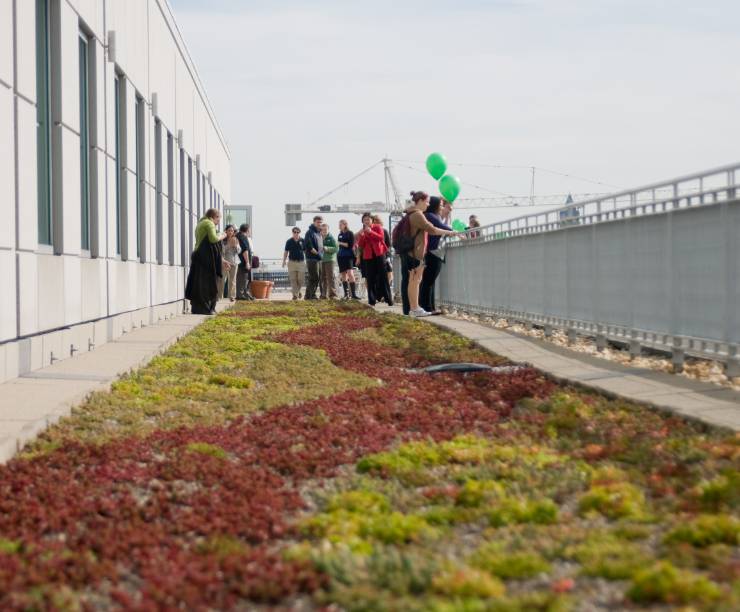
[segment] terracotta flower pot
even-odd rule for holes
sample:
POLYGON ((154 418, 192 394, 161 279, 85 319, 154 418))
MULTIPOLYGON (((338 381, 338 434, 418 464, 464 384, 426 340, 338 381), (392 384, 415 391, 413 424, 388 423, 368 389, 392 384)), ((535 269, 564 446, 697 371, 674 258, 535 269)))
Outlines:
POLYGON ((273 285, 273 281, 267 281, 255 280, 250 283, 250 290, 252 295, 257 299, 269 299, 273 285))

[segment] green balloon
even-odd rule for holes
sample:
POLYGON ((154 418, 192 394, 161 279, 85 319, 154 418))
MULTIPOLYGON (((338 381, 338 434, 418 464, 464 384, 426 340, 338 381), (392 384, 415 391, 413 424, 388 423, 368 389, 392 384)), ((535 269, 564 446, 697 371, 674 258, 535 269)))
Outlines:
POLYGON ((436 180, 439 180, 445 173, 447 169, 447 163, 445 157, 441 154, 436 152, 429 155, 426 161, 426 167, 431 176, 436 180))
POLYGON ((444 175, 439 183, 440 192, 447 201, 452 202, 458 197, 461 187, 460 181, 458 177, 451 175, 444 175))
POLYGON ((462 232, 466 230, 466 226, 465 223, 458 219, 455 219, 452 224, 452 229, 458 232, 462 232))

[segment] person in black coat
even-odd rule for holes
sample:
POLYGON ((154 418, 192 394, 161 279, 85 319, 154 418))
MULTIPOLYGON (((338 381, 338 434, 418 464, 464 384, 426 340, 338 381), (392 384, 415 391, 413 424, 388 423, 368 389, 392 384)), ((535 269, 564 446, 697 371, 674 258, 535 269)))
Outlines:
POLYGON ((250 228, 249 224, 241 224, 239 231, 236 235, 242 250, 238 267, 236 283, 238 300, 254 300, 254 298, 249 290, 249 284, 252 279, 252 272, 251 265, 253 253, 250 237, 250 228))

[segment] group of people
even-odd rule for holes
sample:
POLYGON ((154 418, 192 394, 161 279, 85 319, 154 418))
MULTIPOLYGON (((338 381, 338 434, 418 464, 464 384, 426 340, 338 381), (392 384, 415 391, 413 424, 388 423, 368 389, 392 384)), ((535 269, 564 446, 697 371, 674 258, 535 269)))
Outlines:
POLYGON ((216 303, 228 287, 229 300, 253 300, 249 287, 252 276, 252 266, 253 250, 249 224, 242 224, 238 230, 232 225, 227 225, 221 233, 217 229, 221 216, 218 210, 213 208, 206 211, 205 215, 198 223, 195 229, 195 245, 185 290, 185 296, 191 303, 191 313, 196 314, 214 314, 216 303))
MULTIPOLYGON (((336 239, 321 216, 316 216, 303 237, 298 227, 294 227, 284 249, 283 266, 287 265, 293 300, 332 299, 337 297, 335 289, 335 265, 338 265, 345 299, 358 299, 354 269, 356 265, 365 281, 368 302, 371 306, 383 300, 389 305, 393 304, 391 285, 393 278, 391 237, 379 216, 366 213, 362 215, 362 228, 355 233, 350 230, 346 220, 340 220, 336 239), (301 293, 307 275, 305 294, 301 293)), ((444 261, 444 253, 440 246, 441 237, 463 234, 451 228, 452 205, 448 201, 421 191, 411 192, 411 204, 404 213, 407 218, 401 221, 409 235, 409 248, 403 252, 395 251, 401 262, 401 292, 404 314, 416 317, 423 317, 438 313, 435 304, 434 287, 444 261)), ((474 215, 470 216, 468 229, 481 226, 474 215)))
MULTIPOLYGON (((411 192, 410 204, 398 226, 408 234, 404 248, 392 248, 391 234, 384 228, 380 216, 369 213, 362 214, 362 228, 353 233, 344 219, 339 222, 338 233, 335 238, 321 216, 317 215, 303 236, 296 226, 285 245, 282 263, 288 270, 293 300, 334 299, 338 297, 335 287, 335 268, 338 264, 344 299, 359 300, 355 267, 359 268, 366 287, 368 303, 373 306, 380 301, 393 306, 391 285, 393 281, 392 250, 400 258, 402 303, 405 316, 421 317, 437 314, 434 287, 444 262, 444 249, 439 248, 441 237, 465 234, 451 228, 452 206, 450 202, 422 191, 411 192), (305 295, 301 291, 306 278, 305 295)), ((249 290, 253 265, 253 252, 249 224, 243 224, 238 229, 228 224, 219 234, 220 211, 210 208, 197 225, 195 231, 195 245, 185 293, 194 314, 212 314, 228 283, 228 296, 231 301, 255 299, 249 290)), ((477 237, 475 230, 480 224, 472 214, 467 228, 469 237, 477 237)))
POLYGON ((282 261, 283 267, 287 266, 293 300, 333 299, 338 298, 335 287, 335 269, 338 264, 344 299, 358 299, 355 265, 365 280, 369 304, 374 305, 381 300, 392 306, 393 300, 390 285, 392 281, 392 266, 390 260, 390 234, 384 229, 380 216, 365 213, 362 218, 362 228, 354 234, 344 219, 339 221, 338 233, 335 238, 321 216, 316 216, 303 237, 298 227, 292 228, 292 236, 286 242, 282 261), (305 294, 302 294, 303 284, 307 276, 305 294))

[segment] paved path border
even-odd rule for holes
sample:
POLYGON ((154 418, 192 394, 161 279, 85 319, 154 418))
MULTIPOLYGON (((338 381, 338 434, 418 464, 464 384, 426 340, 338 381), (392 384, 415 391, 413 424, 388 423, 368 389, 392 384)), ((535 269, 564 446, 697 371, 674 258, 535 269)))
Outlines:
MULTIPOLYGON (((484 348, 518 363, 528 364, 548 374, 558 381, 595 390, 612 397, 618 397, 650 405, 655 408, 713 425, 740 431, 740 392, 707 383, 652 370, 627 366, 574 351, 537 339, 463 320, 440 316, 422 319, 454 331, 472 340, 484 348)), ((378 311, 400 314, 400 308, 378 307, 378 311)))
MULTIPOLYGON (((91 351, 0 384, 0 463, 4 463, 14 456, 23 446, 61 418, 70 414, 72 407, 81 404, 93 391, 105 391, 121 375, 146 364, 209 317, 201 315, 184 314, 131 332, 120 338, 91 351)), ((220 302, 217 309, 221 311, 230 305, 228 299, 220 302)))

